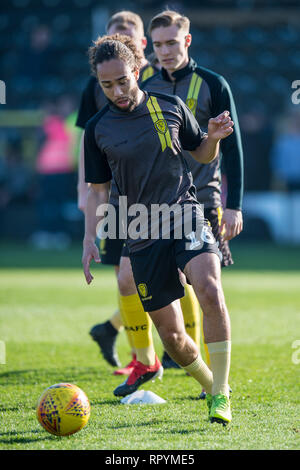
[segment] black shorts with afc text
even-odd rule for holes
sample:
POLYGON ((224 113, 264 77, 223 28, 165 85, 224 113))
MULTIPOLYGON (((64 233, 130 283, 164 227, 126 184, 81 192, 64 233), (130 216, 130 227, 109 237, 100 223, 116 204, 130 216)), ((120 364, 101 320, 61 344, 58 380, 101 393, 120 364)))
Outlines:
MULTIPOLYGON (((213 234, 218 244, 218 247, 222 255, 221 267, 225 267, 234 264, 228 241, 223 238, 220 228, 223 211, 221 206, 216 208, 208 208, 204 209, 204 217, 209 221, 211 228, 213 234)), ((126 244, 124 244, 121 256, 129 257, 129 252, 126 244)))
MULTIPOLYGON (((174 239, 160 239, 156 241, 151 245, 139 251, 129 254, 134 278, 138 293, 145 311, 149 312, 157 310, 166 306, 185 295, 184 288, 180 280, 178 269, 183 272, 186 265, 191 259, 203 253, 215 253, 221 260, 221 255, 209 224, 205 223, 201 235, 201 240, 197 240, 194 236, 188 238, 174 239)), ((201 263, 201 256, 198 261, 201 263)))

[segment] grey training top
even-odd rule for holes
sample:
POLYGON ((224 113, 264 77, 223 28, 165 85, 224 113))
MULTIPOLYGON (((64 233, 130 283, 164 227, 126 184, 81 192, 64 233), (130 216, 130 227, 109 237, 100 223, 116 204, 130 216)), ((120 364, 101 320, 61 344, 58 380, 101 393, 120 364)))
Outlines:
MULTIPOLYGON (((204 135, 192 113, 179 97, 145 92, 145 99, 131 112, 123 112, 112 104, 108 104, 93 117, 86 125, 85 138, 85 178, 87 183, 102 184, 114 178, 120 195, 127 196, 128 207, 134 204, 142 204, 149 209, 149 215, 153 204, 164 204, 168 205, 190 203, 198 205, 190 171, 183 156, 183 150, 190 151, 195 150, 200 144, 204 135)), ((128 248, 132 253, 152 244, 155 240, 149 239, 132 239, 128 233, 128 248)), ((128 224, 132 221, 128 218, 128 224)))
MULTIPOLYGON (((77 117, 76 126, 84 129, 89 119, 90 119, 100 110, 107 105, 108 101, 96 77, 92 75, 89 79, 81 97, 80 105, 77 117)), ((137 82, 140 84, 159 71, 148 63, 140 69, 139 81, 137 82)), ((118 192, 114 181, 112 181, 110 197, 110 203, 118 207, 118 192)))

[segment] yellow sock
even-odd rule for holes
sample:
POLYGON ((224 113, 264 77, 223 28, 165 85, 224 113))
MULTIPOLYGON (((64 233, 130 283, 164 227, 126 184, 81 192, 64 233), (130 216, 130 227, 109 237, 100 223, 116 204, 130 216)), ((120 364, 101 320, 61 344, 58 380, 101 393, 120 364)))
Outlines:
POLYGON ((194 291, 191 285, 187 284, 185 286, 185 296, 180 299, 181 306, 183 314, 186 331, 200 349, 200 308, 198 300, 194 291))
POLYGON ((231 341, 224 341, 220 342, 208 343, 207 346, 210 354, 211 362, 211 369, 213 374, 213 378, 212 395, 223 394, 229 397, 229 391, 228 380, 230 367, 231 349, 231 341))
POLYGON ((203 312, 201 312, 201 337, 203 342, 203 346, 205 355, 206 363, 207 364, 209 368, 211 368, 211 364, 209 352, 207 345, 205 342, 204 332, 203 327, 203 312))
POLYGON ((152 322, 148 314, 144 310, 138 294, 137 293, 129 296, 120 296, 121 309, 126 319, 125 329, 130 331, 130 335, 132 340, 134 349, 137 357, 137 360, 147 365, 155 365, 155 353, 152 334, 152 322))
MULTIPOLYGON (((201 337, 205 355, 206 363, 211 369, 211 362, 210 357, 209 350, 205 341, 203 326, 203 312, 201 312, 201 337)), ((221 224, 223 213, 222 207, 221 206, 217 208, 218 217, 218 221, 219 227, 221 224)), ((223 236, 225 232, 225 226, 222 233, 223 236)))
POLYGON ((119 332, 123 329, 123 321, 120 312, 120 310, 117 310, 109 320, 113 327, 119 332))
POLYGON ((134 344, 131 332, 129 328, 128 327, 128 322, 126 317, 126 313, 123 308, 121 301, 121 297, 122 297, 119 293, 119 299, 118 297, 119 305, 119 309, 122 320, 127 337, 131 350, 132 354, 133 354, 137 353, 135 351, 134 344))
POLYGON ((194 362, 193 362, 189 365, 184 367, 184 368, 191 376, 197 380, 208 393, 211 393, 212 389, 213 381, 213 377, 212 373, 205 363, 201 357, 200 353, 199 355, 194 362))

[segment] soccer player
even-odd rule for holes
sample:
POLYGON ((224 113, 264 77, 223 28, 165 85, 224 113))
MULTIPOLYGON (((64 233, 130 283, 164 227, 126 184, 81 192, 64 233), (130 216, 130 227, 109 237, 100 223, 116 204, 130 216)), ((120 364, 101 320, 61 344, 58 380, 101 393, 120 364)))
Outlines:
MULTIPOLYGON (((84 137, 84 131, 87 121, 98 112, 101 108, 107 104, 107 100, 95 76, 91 76, 82 95, 76 125, 83 129, 80 152, 80 158, 78 184, 78 207, 84 211, 88 189, 88 185, 84 182, 84 149, 83 145, 84 137)), ((140 16, 130 11, 122 11, 115 14, 109 19, 106 29, 109 34, 121 33, 130 37, 134 40, 140 59, 140 65, 141 67, 139 81, 145 80, 158 71, 158 68, 148 62, 144 55, 144 51, 147 45, 147 40, 144 34, 144 26, 140 16)), ((90 332, 93 339, 97 342, 104 357, 112 366, 119 366, 120 364, 115 345, 118 332, 121 330, 124 324, 132 351, 134 354, 134 347, 131 333, 125 317, 126 313, 126 305, 121 315, 119 310, 121 310, 121 304, 120 307, 110 319, 104 323, 95 325, 90 332)), ((124 240, 116 239, 100 240, 100 247, 102 263, 115 266, 116 276, 118 273, 118 267, 124 240)), ((144 320, 147 324, 147 330, 146 334, 142 330, 142 339, 147 346, 152 342, 151 334, 148 332, 151 328, 149 323, 150 319, 144 314, 144 320)), ((110 203, 118 207, 118 196, 115 185, 113 183, 110 203)), ((117 372, 130 374, 132 368, 131 364, 126 368, 117 372)), ((119 295, 119 305, 122 301, 119 295)))
MULTIPOLYGON (((119 365, 119 360, 115 346, 117 335, 124 324, 133 357, 129 364, 123 368, 113 371, 117 375, 130 375, 137 361, 149 366, 159 367, 153 343, 152 330, 152 323, 149 316, 145 313, 133 282, 133 287, 127 283, 128 276, 123 269, 121 274, 118 278, 119 290, 119 310, 106 322, 95 325, 90 332, 91 336, 98 344, 105 359, 113 366, 119 365)), ((108 23, 107 28, 109 33, 121 32, 131 37, 135 40, 141 59, 140 83, 159 70, 155 68, 154 58, 151 67, 146 60, 144 54, 144 49, 146 45, 142 20, 139 16, 131 12, 121 12, 114 15, 108 23)), ((96 108, 101 109, 106 103, 106 98, 95 77, 91 77, 83 95, 78 118, 79 124, 84 125, 89 117, 93 116, 96 108)), ((195 295, 191 287, 187 285, 185 291, 186 296, 180 301, 184 314, 186 328, 193 339, 199 344, 198 335, 199 322, 195 323, 198 316, 199 305, 195 300, 195 295)), ((116 274, 119 274, 119 262, 123 240, 113 239, 107 239, 100 242, 100 251, 103 264, 115 265, 116 274)), ((82 148, 80 161, 81 161, 79 176, 79 205, 82 209, 86 198, 87 186, 83 176, 84 171, 83 152, 82 148)), ((118 199, 114 183, 113 182, 110 201, 117 209, 118 199)), ((175 364, 165 352, 164 365, 175 364)))
MULTIPOLYGON (((210 420, 225 424, 231 421, 228 379, 230 364, 230 321, 221 284, 219 251, 209 225, 205 223, 200 205, 197 201, 191 175, 183 155, 183 150, 189 151, 196 161, 206 164, 213 160, 218 154, 220 140, 233 133, 233 125, 228 110, 209 120, 207 134, 203 133, 192 113, 179 98, 152 92, 144 92, 138 87, 139 69, 139 60, 134 44, 108 37, 100 38, 90 50, 90 60, 109 103, 87 123, 85 135, 85 181, 90 183, 85 214, 85 230, 82 261, 85 277, 89 285, 93 279, 90 270, 90 261, 100 262, 99 252, 95 243, 97 225, 101 217, 96 215, 97 209, 109 201, 110 181, 114 179, 120 195, 127 197, 129 208, 139 203, 151 211, 153 204, 180 207, 179 213, 188 211, 193 227, 190 233, 175 238, 176 221, 174 217, 170 239, 152 239, 150 235, 153 225, 149 219, 148 237, 134 237, 128 229, 127 242, 135 281, 145 311, 149 312, 164 345, 170 356, 206 389, 210 420), (184 296, 184 290, 178 273, 179 269, 185 274, 196 293, 204 314, 204 331, 211 355, 211 371, 205 364, 196 345, 186 332, 178 299, 184 296), (196 230, 200 223, 201 231, 196 230)), ((160 370, 145 369, 138 372, 141 383, 159 374, 160 370)), ((158 222, 159 233, 163 228, 162 221, 158 222)))
POLYGON ((189 55, 189 49, 192 39, 190 32, 190 22, 188 18, 174 11, 167 10, 159 14, 152 19, 149 26, 149 33, 152 40, 154 51, 162 67, 161 72, 146 81, 142 88, 169 94, 175 94, 181 98, 191 110, 201 127, 206 129, 209 118, 223 109, 228 109, 235 123, 235 131, 229 138, 222 141, 220 148, 228 185, 226 207, 223 213, 221 203, 220 157, 209 165, 200 165, 192 159, 188 153, 185 155, 192 172, 197 191, 198 200, 205 205, 206 212, 204 216, 211 221, 212 228, 216 227, 215 236, 219 242, 223 257, 223 265, 227 266, 233 263, 227 241, 241 233, 242 227, 243 166, 243 155, 239 128, 235 105, 229 85, 223 77, 212 71, 199 66, 189 55), (218 217, 221 221, 218 227, 218 217), (224 230, 224 236, 221 235, 224 230))
MULTIPOLYGON (((179 96, 186 104, 194 115, 202 129, 207 129, 209 119, 218 114, 224 109, 228 109, 235 124, 235 132, 222 142, 220 147, 227 179, 228 189, 226 207, 223 213, 221 199, 220 156, 206 166, 194 160, 188 152, 183 152, 191 170, 196 188, 198 201, 204 204, 205 209, 204 214, 209 221, 222 254, 222 266, 230 266, 233 262, 228 241, 238 235, 242 229, 243 222, 241 209, 242 205, 243 183, 243 155, 239 127, 234 102, 230 88, 226 80, 221 76, 211 71, 197 65, 193 59, 189 57, 189 49, 192 39, 190 32, 190 20, 174 11, 166 10, 154 17, 151 21, 149 27, 149 34, 152 40, 155 54, 159 61, 162 68, 160 73, 154 75, 142 84, 141 89, 179 96)), ((182 307, 187 331, 194 340, 198 337, 197 329, 199 314, 195 300, 190 294, 189 299, 189 309, 182 307)), ((123 256, 127 253, 123 252, 120 265, 119 277, 124 285, 133 286, 133 282, 129 259, 123 256)), ((166 353, 164 353, 162 364, 172 365, 166 353)), ((210 363, 209 350, 204 342, 207 363, 210 363)), ((191 289, 187 284, 185 289, 191 289)), ((185 301, 186 297, 181 300, 185 301)))

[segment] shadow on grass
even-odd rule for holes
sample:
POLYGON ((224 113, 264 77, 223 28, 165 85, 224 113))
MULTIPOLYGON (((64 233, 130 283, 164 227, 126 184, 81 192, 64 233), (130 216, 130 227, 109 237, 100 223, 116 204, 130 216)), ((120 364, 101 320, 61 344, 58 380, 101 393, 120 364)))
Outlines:
POLYGON ((59 383, 75 383, 76 385, 92 377, 99 372, 98 368, 93 369, 89 368, 85 369, 81 368, 73 368, 61 370, 56 369, 34 369, 12 370, 0 374, 0 383, 5 380, 5 385, 18 385, 21 383, 24 385, 39 385, 46 387, 59 383))
POLYGON ((3 378, 8 378, 11 376, 17 376, 29 373, 36 373, 39 371, 36 369, 25 369, 23 370, 16 370, 5 372, 0 374, 0 379, 3 378))
POLYGON ((0 404, 0 412, 4 412, 13 411, 13 412, 15 411, 19 411, 19 408, 17 407, 9 407, 1 406, 0 404))
POLYGON ((120 405, 120 400, 119 402, 116 398, 115 400, 111 399, 113 400, 109 400, 93 401, 91 402, 91 406, 101 406, 105 405, 116 406, 120 405))
POLYGON ((176 429, 169 429, 174 425, 174 421, 172 420, 169 421, 169 426, 167 426, 168 422, 165 418, 161 420, 156 420, 153 424, 153 421, 149 422, 140 423, 124 424, 110 426, 106 426, 107 429, 115 430, 126 429, 146 428, 150 427, 150 431, 154 431, 156 435, 164 435, 169 436, 170 434, 175 436, 176 435, 188 435, 192 433, 201 433, 203 434, 207 433, 207 427, 199 427, 199 423, 196 424, 194 429, 189 428, 189 429, 184 428, 180 428, 180 424, 176 429), (153 426, 155 426, 155 430, 153 430, 153 426))
POLYGON ((32 430, 30 431, 26 431, 21 433, 17 432, 11 432, 13 431, 8 432, 0 433, 0 443, 5 444, 24 444, 48 440, 53 441, 57 439, 57 437, 55 436, 50 435, 46 435, 42 432, 44 431, 36 430, 32 430), (33 437, 25 437, 26 434, 36 434, 39 436, 33 437), (18 435, 21 434, 20 438, 18 435))
POLYGON ((201 392, 200 391, 198 395, 191 396, 187 396, 179 397, 174 398, 174 401, 184 401, 188 400, 195 401, 199 401, 201 404, 201 402, 206 403, 206 400, 199 397, 201 392))
POLYGON ((180 429, 172 430, 168 429, 164 431, 162 430, 157 430, 156 434, 163 434, 182 435, 186 435, 190 434, 194 432, 197 433, 206 432, 206 429, 202 429, 196 428, 194 430, 188 429, 180 429))
POLYGON ((115 425, 111 426, 107 425, 106 426, 107 429, 111 429, 115 430, 120 429, 127 429, 136 428, 141 427, 139 428, 148 427, 153 427, 153 425, 164 425, 166 424, 166 420, 165 419, 160 421, 156 420, 155 422, 151 421, 152 422, 134 423, 130 423, 115 425))
POLYGON ((0 374, 0 384, 3 379, 5 381, 5 385, 14 385, 22 383, 24 385, 32 385, 36 383, 38 378, 40 383, 41 379, 40 374, 40 371, 36 369, 25 369, 23 370, 14 370, 5 372, 0 374))

